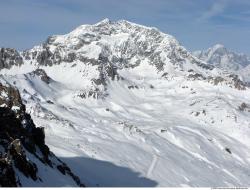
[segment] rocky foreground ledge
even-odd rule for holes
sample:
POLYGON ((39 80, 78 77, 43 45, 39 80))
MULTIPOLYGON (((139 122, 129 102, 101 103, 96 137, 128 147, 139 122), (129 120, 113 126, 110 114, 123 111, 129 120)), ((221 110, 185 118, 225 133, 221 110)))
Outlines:
POLYGON ((65 177, 70 178, 71 181, 74 181, 77 186, 83 187, 85 185, 80 181, 79 177, 72 173, 71 169, 51 152, 49 148, 45 143, 45 136, 43 128, 35 126, 30 115, 26 113, 25 105, 22 102, 20 96, 19 91, 12 87, 6 84, 7 85, 0 84, 0 187, 17 187, 23 186, 22 181, 31 180, 42 185, 44 179, 40 177, 39 168, 36 163, 38 163, 44 167, 48 167, 65 177))

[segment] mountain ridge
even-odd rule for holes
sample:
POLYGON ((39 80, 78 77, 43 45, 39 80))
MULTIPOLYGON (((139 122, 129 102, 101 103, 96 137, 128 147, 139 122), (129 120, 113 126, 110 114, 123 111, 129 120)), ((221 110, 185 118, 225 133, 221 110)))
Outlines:
POLYGON ((235 71, 243 69, 245 67, 250 64, 250 57, 242 53, 236 53, 232 51, 227 49, 224 45, 220 44, 217 44, 206 50, 200 51, 194 51, 193 54, 199 58, 209 63, 217 66, 217 67, 231 70, 235 71))
MULTIPOLYGON (((105 18, 104 20, 93 25, 81 25, 71 32, 64 35, 55 35, 48 38, 44 43, 29 50, 20 52, 20 57, 22 57, 22 61, 18 58, 7 52, 10 61, 6 60, 6 68, 13 66, 24 66, 31 67, 28 71, 32 71, 35 66, 36 68, 45 66, 45 71, 47 66, 77 62, 85 64, 85 70, 91 69, 85 74, 90 76, 87 82, 90 87, 99 91, 105 90, 106 77, 113 79, 116 77, 121 78, 123 77, 118 75, 118 70, 131 67, 138 67, 143 60, 156 67, 156 71, 162 75, 166 76, 166 73, 175 75, 173 71, 184 71, 183 74, 190 78, 195 78, 192 76, 201 76, 208 81, 215 80, 215 76, 224 75, 225 80, 234 80, 229 73, 226 77, 222 71, 209 72, 209 70, 214 70, 213 66, 194 57, 173 37, 167 34, 162 33, 157 29, 140 25, 123 20, 112 22, 105 18), (195 74, 186 74, 192 70, 195 74), (93 72, 93 69, 98 71, 93 72), (165 64, 169 62, 171 64, 165 64)), ((17 70, 22 71, 22 68, 17 70)))

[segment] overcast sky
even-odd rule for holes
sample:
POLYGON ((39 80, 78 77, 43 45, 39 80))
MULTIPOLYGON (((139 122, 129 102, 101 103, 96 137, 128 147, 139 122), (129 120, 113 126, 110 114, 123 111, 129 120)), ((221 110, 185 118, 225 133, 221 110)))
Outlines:
POLYGON ((164 32, 175 36, 188 50, 205 49, 217 43, 223 44, 228 48, 237 52, 242 52, 250 55, 250 0, 0 0, 0 47, 14 47, 20 50, 27 49, 44 41, 50 35, 67 33, 82 24, 93 24, 107 17, 112 21, 123 19, 140 24, 157 27, 164 32))

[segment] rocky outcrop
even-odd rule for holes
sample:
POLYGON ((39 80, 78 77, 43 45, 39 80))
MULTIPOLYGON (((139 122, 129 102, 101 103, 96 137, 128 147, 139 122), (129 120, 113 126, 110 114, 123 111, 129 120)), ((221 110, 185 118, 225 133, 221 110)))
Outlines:
POLYGON ((244 102, 237 108, 241 111, 246 111, 250 112, 250 105, 248 105, 248 104, 244 102))
POLYGON ((12 87, 7 85, 2 85, 0 82, 0 106, 2 107, 6 107, 15 111, 19 115, 25 112, 25 107, 22 103, 19 91, 16 89, 12 87))
POLYGON ((21 56, 17 50, 10 48, 1 48, 0 51, 0 69, 6 68, 8 69, 15 65, 18 66, 22 64, 23 64, 23 60, 21 56))
POLYGON ((44 82, 48 84, 50 83, 52 79, 51 79, 43 69, 36 69, 35 71, 31 72, 31 75, 34 76, 36 75, 37 76, 44 82))
MULTIPOLYGON (((7 107, 3 108, 3 106, 0 110, 0 115, 1 129, 0 134, 1 140, 0 145, 2 148, 1 156, 0 161, 1 159, 2 170, 8 170, 7 174, 2 173, 2 178, 3 180, 0 185, 4 186, 8 185, 4 183, 4 179, 6 175, 12 173, 11 171, 14 171, 14 168, 18 169, 25 177, 30 177, 34 180, 38 180, 37 171, 37 167, 33 162, 28 160, 26 156, 25 149, 32 153, 36 155, 36 147, 39 143, 34 142, 36 141, 33 135, 37 132, 34 131, 42 130, 35 127, 29 117, 25 113, 21 118, 17 118, 16 113, 7 107), (27 124, 24 126, 22 125, 22 121, 26 121, 27 124)), ((10 186, 15 186, 22 185, 17 183, 17 179, 13 176, 10 186)), ((42 159, 48 162, 48 155, 44 154, 42 159)), ((42 148, 47 148, 47 146, 42 148)))
POLYGON ((5 187, 11 187, 22 186, 22 182, 21 182, 16 174, 17 170, 23 175, 27 178, 29 178, 35 181, 42 181, 39 175, 39 171, 37 165, 32 161, 34 160, 27 155, 32 155, 41 162, 45 166, 53 168, 57 170, 63 174, 61 175, 67 175, 75 181, 78 186, 84 186, 84 185, 77 176, 73 174, 73 173, 67 165, 57 158, 50 151, 49 147, 45 143, 45 137, 44 128, 36 127, 32 120, 30 115, 26 113, 25 107, 22 103, 18 90, 10 86, 5 86, 1 84, 0 87, 0 94, 3 94, 0 98, 1 107, 0 108, 0 186, 5 187), (62 170, 61 166, 67 169, 62 170))
POLYGON ((227 78, 219 77, 221 76, 214 77, 210 77, 209 76, 208 81, 211 83, 215 85, 224 84, 225 84, 230 87, 238 90, 247 90, 245 89, 249 86, 246 85, 248 84, 239 79, 238 75, 231 74, 227 76, 225 77, 227 78))
POLYGON ((234 74, 229 75, 230 79, 231 78, 233 85, 233 87, 239 90, 245 90, 247 86, 247 84, 240 79, 239 80, 239 76, 234 74))

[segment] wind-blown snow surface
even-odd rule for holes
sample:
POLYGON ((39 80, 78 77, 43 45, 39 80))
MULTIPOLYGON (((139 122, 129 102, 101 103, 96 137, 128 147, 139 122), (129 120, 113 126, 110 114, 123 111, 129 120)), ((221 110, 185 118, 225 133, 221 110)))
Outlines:
POLYGON ((48 85, 37 78, 31 78, 29 74, 7 77, 7 81, 15 81, 20 90, 33 119, 38 126, 44 126, 46 130, 46 142, 54 153, 68 164, 77 175, 89 186, 208 186, 249 186, 250 169, 249 113, 241 113, 237 106, 244 101, 249 102, 250 91, 240 91, 225 87, 215 87, 204 82, 188 82, 180 78, 170 81, 158 78, 149 77, 133 81, 143 88, 129 90, 123 82, 115 81, 110 84, 109 96, 105 99, 83 99, 76 97, 71 89, 62 83, 54 81, 48 85), (146 88, 151 84, 155 88, 146 88), (230 149, 231 154, 224 149, 230 149))
MULTIPOLYGON (((118 71, 123 80, 115 80, 107 79, 107 96, 100 98, 89 97, 84 99, 77 95, 91 85, 90 80, 98 76, 96 68, 80 62, 66 63, 50 66, 39 66, 40 69, 44 69, 51 79, 49 83, 44 82, 40 77, 30 72, 37 68, 36 64, 27 63, 20 67, 14 66, 9 70, 2 70, 4 79, 17 86, 27 107, 27 111, 31 114, 36 125, 45 127, 46 137, 46 143, 54 153, 70 166, 73 172, 81 178, 87 186, 217 186, 250 186, 250 168, 250 114, 247 110, 250 99, 250 89, 239 90, 222 83, 215 85, 205 80, 187 80, 185 71, 191 68, 205 75, 219 76, 221 70, 206 71, 198 66, 182 60, 182 69, 176 68, 166 57, 164 68, 161 72, 144 57, 140 64, 134 67, 123 68, 118 71), (164 70, 168 72, 168 78, 162 77, 164 70), (244 102, 248 105, 242 109, 238 109, 244 102)), ((94 55, 99 53, 86 49, 88 56, 94 55)), ((62 36, 56 39, 65 42, 62 36)), ((127 38, 124 33, 122 38, 127 38)), ((111 40, 107 38, 107 44, 111 40)), ((169 39, 175 43, 174 39, 169 39)), ((163 52, 162 57, 166 56, 163 52)))

